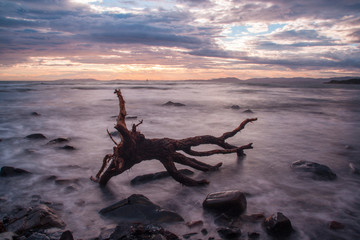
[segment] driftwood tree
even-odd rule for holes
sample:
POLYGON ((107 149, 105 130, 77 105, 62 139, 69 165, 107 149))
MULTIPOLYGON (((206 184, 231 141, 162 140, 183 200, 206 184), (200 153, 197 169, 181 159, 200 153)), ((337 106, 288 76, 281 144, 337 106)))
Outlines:
POLYGON ((201 171, 216 171, 223 163, 219 163, 213 166, 202 162, 187 156, 177 151, 182 151, 189 155, 196 156, 208 156, 216 154, 223 154, 236 153, 240 156, 244 155, 244 149, 252 149, 252 143, 238 147, 225 142, 226 139, 232 137, 240 131, 249 123, 257 120, 257 118, 245 119, 238 127, 231 131, 223 134, 219 137, 209 136, 211 135, 198 136, 177 140, 168 138, 154 139, 148 139, 136 129, 142 123, 142 119, 138 124, 133 124, 131 130, 128 129, 125 121, 126 114, 125 102, 120 89, 115 90, 119 101, 120 110, 115 127, 115 129, 119 132, 121 140, 118 144, 107 130, 109 136, 115 145, 112 154, 108 154, 104 157, 102 166, 96 176, 96 178, 91 177, 91 180, 98 182, 102 185, 106 185, 109 180, 114 176, 118 175, 129 169, 133 166, 143 161, 157 159, 162 163, 170 175, 177 181, 188 186, 196 186, 210 183, 206 179, 200 180, 195 180, 184 175, 177 170, 175 163, 185 165, 201 171), (191 148, 202 144, 213 144, 223 148, 209 151, 196 151, 191 148))

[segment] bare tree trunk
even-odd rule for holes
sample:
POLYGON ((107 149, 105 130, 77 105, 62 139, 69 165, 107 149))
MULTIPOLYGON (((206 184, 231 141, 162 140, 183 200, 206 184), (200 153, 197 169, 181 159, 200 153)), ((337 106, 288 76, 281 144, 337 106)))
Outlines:
POLYGON ((104 157, 102 166, 96 176, 96 178, 91 177, 91 180, 98 182, 102 185, 106 185, 109 180, 114 176, 118 175, 129 169, 136 164, 146 160, 151 160, 156 159, 161 162, 172 177, 177 181, 188 186, 196 186, 210 183, 206 179, 200 180, 195 180, 180 173, 176 168, 175 163, 185 165, 204 172, 217 170, 223 163, 219 163, 213 166, 184 155, 177 151, 182 151, 191 156, 208 156, 216 154, 224 154, 237 153, 239 156, 244 155, 244 149, 252 149, 252 143, 238 147, 225 142, 228 138, 232 137, 242 130, 248 123, 258 120, 255 118, 245 119, 238 127, 231 131, 223 134, 219 137, 215 137, 210 135, 197 136, 178 140, 168 138, 154 139, 147 139, 144 135, 137 131, 137 127, 142 123, 142 119, 138 124, 132 126, 131 132, 127 127, 125 120, 126 114, 125 101, 120 90, 118 88, 115 92, 119 100, 119 104, 120 110, 115 127, 119 133, 121 141, 118 143, 114 140, 108 131, 109 136, 115 145, 112 154, 108 154, 104 157), (198 146, 204 144, 213 144, 222 148, 208 151, 198 151, 192 150, 192 147, 198 146))

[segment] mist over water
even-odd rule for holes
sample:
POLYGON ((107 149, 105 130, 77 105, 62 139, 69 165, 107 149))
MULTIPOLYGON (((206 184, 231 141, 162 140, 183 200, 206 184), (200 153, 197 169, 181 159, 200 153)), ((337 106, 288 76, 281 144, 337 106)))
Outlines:
MULTIPOLYGON (((360 169, 360 86, 325 85, 321 83, 277 85, 264 84, 198 82, 130 82, 85 82, 81 83, 59 82, 32 82, 0 83, 0 166, 11 166, 29 170, 33 175, 0 179, 1 217, 10 206, 27 204, 41 195, 41 201, 51 202, 67 224, 67 228, 74 232, 75 238, 97 237, 101 228, 108 224, 116 223, 99 215, 98 210, 135 193, 143 194, 155 203, 169 210, 177 211, 187 221, 203 220, 211 236, 217 236, 212 216, 203 211, 202 202, 208 193, 236 189, 248 193, 246 214, 263 213, 267 216, 279 211, 284 213, 292 222, 295 232, 289 239, 356 239, 360 237, 360 175, 352 174, 349 163, 360 169), (138 129, 148 138, 159 138, 166 137, 178 139, 199 135, 211 135, 218 136, 237 127, 244 119, 257 117, 258 121, 247 125, 243 131, 227 141, 233 145, 243 145, 252 142, 255 149, 247 150, 245 158, 239 160, 235 154, 197 158, 212 165, 223 161, 223 165, 218 172, 204 173, 194 170, 196 179, 206 178, 211 182, 208 186, 195 188, 185 187, 169 178, 137 186, 130 186, 130 180, 139 175, 165 170, 159 161, 146 161, 134 166, 131 170, 112 178, 104 190, 88 179, 96 174, 105 154, 112 152, 113 143, 107 135, 106 130, 112 131, 119 110, 118 100, 113 93, 115 88, 121 88, 126 102, 128 116, 138 117, 127 121, 128 125, 144 120, 138 129), (296 160, 306 160, 328 165, 337 175, 336 181, 316 181, 294 172, 290 167, 296 160), (70 152, 59 148, 66 144, 47 144, 51 139, 66 137, 71 139, 68 144, 78 149, 70 152), (329 230, 328 223, 333 220, 345 224, 345 229, 338 231, 329 230), (29 140, 24 137, 33 133, 43 133, 47 140, 29 140), (184 103, 185 107, 166 107, 161 105, 169 101, 184 103), (67 182, 56 181, 50 176, 71 180, 67 182), (240 109, 232 109, 231 105, 238 105, 240 109), (255 113, 243 113, 249 108, 255 113), (33 116, 31 112, 37 112, 41 116, 33 116)), ((241 229, 261 232, 261 239, 270 239, 259 224, 245 224, 241 229)), ((190 231, 183 224, 168 225, 170 230, 180 235, 190 231)), ((204 146, 200 149, 211 149, 211 146, 204 146)))

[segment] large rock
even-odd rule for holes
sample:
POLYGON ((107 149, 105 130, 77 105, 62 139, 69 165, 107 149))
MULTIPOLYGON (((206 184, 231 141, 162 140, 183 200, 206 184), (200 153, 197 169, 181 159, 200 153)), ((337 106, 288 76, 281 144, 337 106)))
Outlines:
POLYGON ((31 173, 27 171, 19 168, 16 168, 8 166, 3 166, 0 171, 0 177, 8 177, 17 176, 25 174, 29 174, 31 173))
POLYGON ((134 194, 129 197, 101 210, 100 209, 100 214, 111 217, 115 218, 119 218, 125 221, 138 221, 145 222, 158 223, 165 222, 163 223, 173 222, 177 222, 184 221, 182 217, 178 214, 174 212, 164 210, 159 206, 151 202, 148 198, 143 195, 139 194, 134 194))
POLYGON ((36 134, 31 134, 26 136, 26 137, 24 138, 37 140, 46 139, 46 138, 43 134, 39 133, 34 133, 36 134))
POLYGON ((118 225, 115 229, 115 230, 110 236, 109 240, 133 240, 137 239, 146 240, 153 240, 157 239, 162 240, 160 239, 169 240, 179 240, 179 238, 174 234, 166 230, 165 230, 160 226, 152 224, 142 225, 144 224, 135 224, 131 225, 127 223, 123 223, 118 225))
POLYGON ((235 227, 221 227, 223 228, 218 228, 217 231, 219 235, 222 239, 238 239, 241 235, 241 230, 239 228, 235 227))
POLYGON ((169 101, 164 104, 162 105, 165 106, 171 106, 180 107, 187 106, 185 104, 176 102, 169 101))
POLYGON ((264 226, 267 232, 271 235, 278 237, 286 236, 293 232, 293 230, 291 222, 287 217, 280 212, 278 212, 268 217, 264 220, 264 226))
MULTIPOLYGON (((170 177, 169 173, 166 171, 161 171, 163 172, 159 172, 151 174, 147 174, 135 177, 135 178, 131 180, 131 184, 133 185, 137 185, 147 183, 151 181, 162 179, 168 177, 170 177)), ((194 172, 190 170, 186 169, 182 169, 178 171, 185 175, 190 175, 194 174, 194 172)))
POLYGON ((236 190, 231 190, 233 191, 228 191, 212 193, 208 194, 206 198, 203 203, 203 207, 206 209, 211 210, 222 213, 224 213, 231 216, 235 216, 239 215, 245 211, 247 206, 247 203, 245 195, 243 192, 236 190))
POLYGON ((32 208, 19 208, 12 212, 9 218, 9 223, 7 226, 7 230, 20 234, 25 232, 43 229, 54 228, 52 227, 62 228, 66 225, 60 217, 56 215, 54 211, 47 206, 42 204, 32 208))
POLYGON ((311 175, 309 176, 315 180, 335 180, 337 176, 336 175, 328 166, 313 162, 307 161, 297 161, 293 163, 292 164, 292 168, 297 171, 307 173, 311 175))

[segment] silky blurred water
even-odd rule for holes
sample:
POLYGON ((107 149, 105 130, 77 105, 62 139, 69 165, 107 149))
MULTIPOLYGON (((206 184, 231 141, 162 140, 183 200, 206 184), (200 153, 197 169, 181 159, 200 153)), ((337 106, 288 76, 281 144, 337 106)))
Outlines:
MULTIPOLYGON (((59 212, 76 238, 87 238, 96 237, 104 225, 116 223, 97 214, 100 209, 135 193, 143 194, 160 206, 178 212, 187 221, 203 220, 210 236, 217 236, 213 217, 203 211, 201 203, 209 192, 237 189, 248 193, 248 206, 246 214, 263 213, 267 216, 279 211, 291 219, 296 232, 288 239, 360 239, 360 176, 352 173, 349 163, 360 169, 360 86, 330 85, 320 83, 279 85, 261 84, 201 82, 151 82, 116 82, 0 82, 0 166, 13 166, 33 172, 32 176, 0 178, 1 216, 14 204, 23 205, 38 199, 37 195, 41 196, 41 201, 52 203, 59 212), (236 146, 253 142, 254 149, 246 151, 247 157, 240 159, 234 154, 198 158, 210 164, 224 162, 219 171, 208 173, 195 172, 194 178, 200 179, 207 178, 211 183, 207 187, 193 188, 185 187, 170 178, 136 186, 130 186, 130 180, 138 175, 165 170, 158 161, 142 162, 126 172, 111 179, 107 187, 103 189, 88 179, 99 170, 103 156, 112 151, 113 144, 106 133, 106 129, 112 130, 119 110, 117 98, 113 93, 115 88, 121 88, 126 102, 128 116, 138 116, 127 121, 129 125, 143 119, 144 123, 137 128, 148 138, 168 137, 177 139, 208 134, 219 136, 224 132, 234 129, 243 119, 257 117, 258 121, 247 125, 242 132, 228 141, 236 146), (334 181, 316 181, 297 174, 290 167, 291 163, 298 160, 314 161, 329 166, 339 177, 334 181), (72 139, 67 144, 76 147, 76 151, 68 151, 58 148, 66 144, 49 145, 48 141, 60 137, 66 137, 72 139), (335 231, 329 229, 328 224, 332 220, 344 223, 346 229, 335 231), (43 133, 47 140, 29 140, 24 137, 33 133, 43 133), (181 107, 166 107, 161 105, 168 101, 181 102, 187 106, 181 107), (56 183, 50 176, 72 180, 65 183, 56 183), (232 109, 231 105, 239 105, 240 109, 232 109), (31 112, 37 112, 41 116, 33 116, 31 112), (250 108, 254 113, 243 113, 250 108)), ((262 228, 261 223, 242 225, 244 240, 248 231, 258 231, 262 239, 271 239, 262 228)), ((166 226, 179 235, 192 231, 182 224, 166 226)), ((202 149, 210 149, 208 145, 202 149)))

